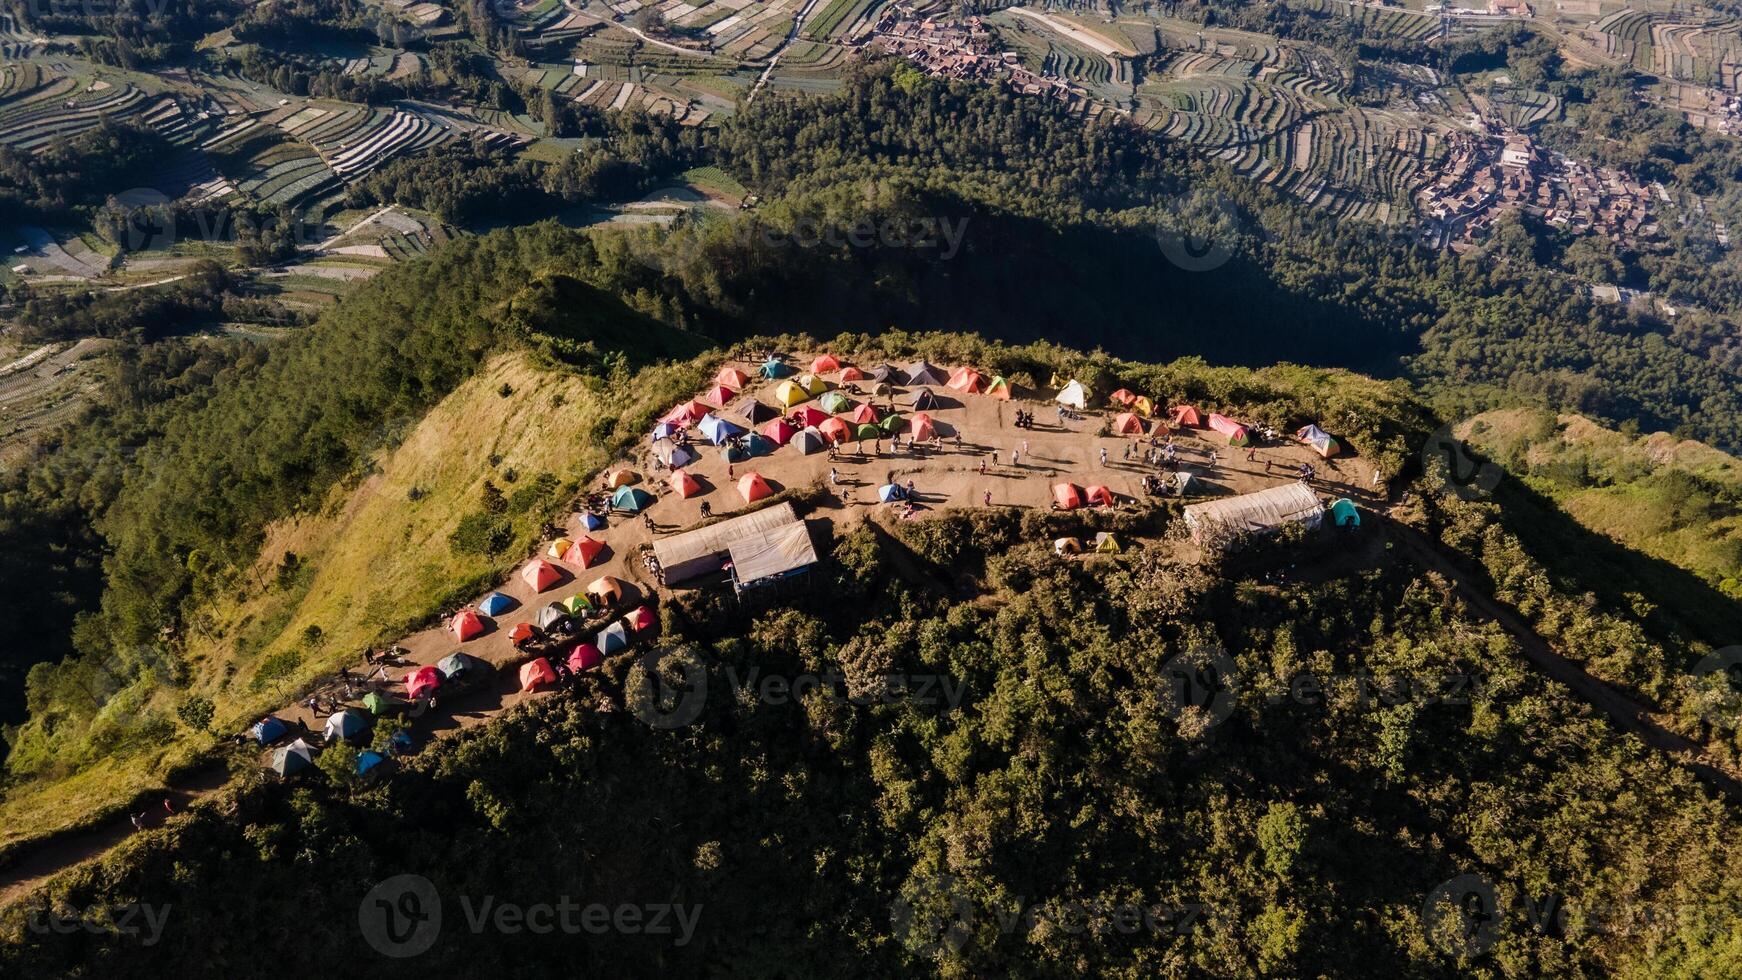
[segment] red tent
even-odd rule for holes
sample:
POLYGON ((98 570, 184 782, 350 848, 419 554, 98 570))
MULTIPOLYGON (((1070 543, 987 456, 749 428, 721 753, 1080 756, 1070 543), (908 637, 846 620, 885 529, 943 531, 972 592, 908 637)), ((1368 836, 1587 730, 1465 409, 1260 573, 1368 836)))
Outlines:
POLYGON ((758 473, 748 473, 738 481, 738 488, 747 503, 752 502, 770 495, 774 492, 768 483, 758 473))
POLYGON ((1125 406, 1130 406, 1135 402, 1138 396, 1134 393, 1127 389, 1121 388, 1112 393, 1109 397, 1109 401, 1125 406))
POLYGON ((813 405, 808 405, 795 411, 793 415, 801 421, 803 426, 820 426, 825 420, 829 420, 832 416, 813 405))
POLYGON ((713 410, 708 406, 697 400, 691 400, 674 408, 661 418, 661 422, 668 422, 680 425, 689 425, 697 422, 713 410))
POLYGON ((1188 405, 1178 405, 1169 410, 1175 424, 1180 426, 1193 427, 1202 427, 1203 423, 1200 413, 1193 407, 1188 405))
POLYGON ((461 612, 454 617, 451 627, 458 641, 463 643, 474 637, 482 634, 485 630, 485 622, 477 612, 468 609, 461 612))
POLYGON ((531 640, 534 636, 534 629, 531 623, 522 622, 514 626, 510 634, 511 644, 517 646, 524 642, 531 640))
POLYGON ((603 656, 598 647, 590 642, 580 642, 570 652, 567 659, 567 665, 572 672, 580 672, 598 667, 602 662, 603 656))
POLYGON ((749 383, 749 376, 736 368, 724 367, 716 375, 714 379, 715 384, 735 390, 741 390, 749 383))
POLYGON ((703 397, 718 406, 723 407, 737 396, 736 391, 723 385, 715 384, 703 397))
POLYGON ((1055 506, 1059 509, 1066 510, 1071 510, 1082 506, 1083 500, 1078 487, 1069 483, 1055 484, 1052 489, 1055 506))
POLYGON ((799 431, 784 419, 775 419, 761 428, 761 434, 777 445, 785 445, 799 431))
POLYGON ((1219 414, 1210 414, 1208 421, 1209 427, 1213 430, 1226 436, 1230 445, 1245 446, 1250 442, 1250 436, 1247 427, 1233 419, 1219 414))
POLYGON ((683 470, 677 470, 671 475, 669 482, 674 492, 681 498, 688 498, 702 492, 702 486, 696 479, 683 470))
POLYGON ((638 607, 626 616, 625 620, 631 628, 637 631, 644 631, 651 628, 656 622, 655 617, 647 606, 643 605, 638 607))
POLYGON ((553 587, 561 581, 563 577, 561 571, 549 563, 541 559, 536 559, 523 568, 521 575, 522 579, 537 592, 541 592, 553 587))
POLYGON ((838 418, 831 417, 817 425, 818 432, 831 442, 842 443, 851 437, 851 431, 845 422, 838 418))
POLYGON ((547 658, 539 657, 522 665, 519 671, 520 685, 523 692, 556 684, 557 678, 556 672, 547 658))
POLYGON ((952 374, 946 386, 951 389, 967 393, 976 393, 982 390, 983 384, 981 375, 970 367, 963 366, 956 369, 952 374))
POLYGON ((840 363, 833 355, 823 354, 814 359, 811 365, 811 373, 819 375, 840 370, 840 363))
MULTIPOLYGON (((587 568, 594 564, 607 547, 605 543, 585 536, 574 541, 564 555, 563 560, 568 563, 577 565, 582 568, 587 568)), ((676 476, 684 476, 683 471, 677 471, 676 476)))
POLYGON ((1088 504, 1104 506, 1116 506, 1116 500, 1111 491, 1105 486, 1095 485, 1086 488, 1084 495, 1088 504))
POLYGON ((408 697, 415 700, 434 693, 442 682, 443 676, 436 666, 423 666, 407 675, 404 680, 408 697))
POLYGON ((875 408, 868 404, 860 404, 846 416, 847 421, 855 425, 874 424, 879 421, 878 415, 875 408))
POLYGON ((922 412, 912 415, 908 420, 908 425, 910 436, 913 440, 924 440, 933 438, 935 434, 932 421, 928 414, 922 412))
POLYGON ((839 380, 843 383, 850 381, 864 380, 866 375, 856 367, 848 366, 841 369, 839 380))
POLYGON ((1140 435, 1145 431, 1142 419, 1134 413, 1126 412, 1116 415, 1113 425, 1114 432, 1121 434, 1135 434, 1140 435))

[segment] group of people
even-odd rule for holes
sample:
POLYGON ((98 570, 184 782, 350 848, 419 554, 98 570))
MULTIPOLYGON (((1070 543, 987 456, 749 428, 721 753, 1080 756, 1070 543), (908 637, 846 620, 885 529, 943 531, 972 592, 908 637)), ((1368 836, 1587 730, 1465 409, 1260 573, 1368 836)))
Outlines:
POLYGON ((1018 407, 1015 411, 1015 416, 1014 425, 1016 428, 1029 429, 1033 428, 1033 414, 1018 407))

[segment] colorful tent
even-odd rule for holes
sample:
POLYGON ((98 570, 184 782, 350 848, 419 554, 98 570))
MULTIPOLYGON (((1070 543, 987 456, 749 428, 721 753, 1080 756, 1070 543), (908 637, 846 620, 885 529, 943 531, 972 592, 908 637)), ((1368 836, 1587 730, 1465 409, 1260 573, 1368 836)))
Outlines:
POLYGON ((487 674, 491 672, 490 664, 462 651, 456 651, 437 663, 437 667, 446 681, 458 681, 469 677, 487 674))
POLYGON ((281 777, 287 777, 313 766, 313 757, 311 748, 300 738, 289 745, 275 751, 270 767, 281 777))
POLYGON ((693 399, 675 407, 659 420, 681 426, 693 424, 710 412, 709 406, 693 399))
POLYGON ((364 775, 387 761, 387 757, 381 753, 370 750, 359 753, 355 770, 357 775, 364 775))
POLYGON ((903 369, 907 377, 907 383, 914 386, 929 385, 941 385, 945 383, 945 376, 941 368, 922 360, 908 365, 903 369))
POLYGON ((855 425, 876 424, 879 420, 876 409, 868 403, 863 403, 852 409, 846 416, 846 420, 855 425))
POLYGON ((923 412, 911 416, 908 420, 909 435, 914 441, 932 439, 936 435, 933 423, 929 415, 923 412))
POLYGON ((864 380, 866 376, 862 371, 855 367, 848 366, 842 368, 838 376, 840 382, 844 383, 854 381, 864 380))
POLYGON ((886 435, 900 431, 904 426, 906 421, 901 414, 893 412, 883 418, 879 425, 886 435))
POLYGON ((851 437, 851 431, 841 419, 831 417, 816 426, 817 431, 825 438, 837 444, 845 441, 851 437))
POLYGON ((639 480, 639 475, 633 471, 626 468, 617 468, 608 471, 605 477, 605 486, 613 489, 634 484, 639 480))
POLYGON ((522 571, 521 578, 536 592, 542 592, 554 586, 562 580, 564 576, 560 569, 541 559, 530 562, 522 571))
POLYGON ((802 426, 811 427, 819 425, 831 416, 816 406, 806 406, 793 412, 793 416, 802 426))
POLYGON ((881 502, 893 502, 902 498, 904 491, 900 486, 893 484, 886 484, 879 488, 877 492, 878 498, 881 502))
POLYGON ((610 655, 629 646, 629 635, 621 620, 613 622, 600 631, 595 638, 595 643, 604 655, 610 655))
POLYGON ((841 365, 837 358, 825 353, 814 359, 810 369, 813 374, 821 374, 830 373, 840 370, 841 365))
POLYGON ((829 443, 815 427, 807 427, 793 437, 792 442, 802 454, 809 455, 825 450, 829 443))
POLYGON ((743 411, 744 415, 752 425, 757 425, 782 417, 782 412, 758 400, 752 400, 743 411))
POLYGON ((651 433, 651 440, 655 442, 674 438, 683 428, 674 422, 662 422, 657 423, 651 433))
POLYGON ((512 645, 517 646, 532 639, 534 635, 534 628, 532 624, 527 622, 522 622, 515 625, 510 633, 510 640, 512 645))
MULTIPOLYGON (((586 569, 596 563, 609 548, 605 543, 584 535, 572 543, 563 556, 563 561, 586 569)), ((680 470, 675 476, 686 476, 680 470)))
POLYGON ((1192 405, 1178 405, 1170 408, 1170 414, 1174 423, 1179 426, 1196 428, 1203 426, 1201 415, 1192 405))
POLYGON ((1143 420, 1135 413, 1127 412, 1116 414, 1112 427, 1115 433, 1123 435, 1142 435, 1145 430, 1143 420))
POLYGON ((1084 494, 1085 501, 1091 505, 1108 506, 1116 506, 1116 499, 1108 487, 1098 485, 1086 487, 1084 494))
POLYGON ((986 395, 995 399, 1009 401, 1013 395, 1013 388, 1004 376, 996 376, 984 391, 986 395))
POLYGON ((365 695, 362 701, 363 706, 375 716, 379 716, 387 712, 391 706, 389 699, 379 692, 372 692, 365 695))
POLYGON ((501 592, 497 591, 488 594, 479 602, 479 610, 486 615, 494 617, 499 616, 513 609, 518 603, 511 597, 501 592))
POLYGON ((936 396, 929 390, 922 390, 915 398, 911 407, 912 411, 932 411, 939 409, 939 402, 936 396))
POLYGON ((1322 457, 1327 458, 1338 455, 1342 450, 1337 440, 1315 424, 1309 424, 1296 431, 1296 439, 1310 447, 1322 457))
POLYGON ((1065 510, 1072 510, 1082 506, 1083 500, 1078 487, 1069 483, 1061 483, 1053 486, 1052 490, 1055 508, 1065 510))
POLYGON ((560 560, 573 543, 572 539, 565 537, 559 537, 554 540, 546 552, 547 557, 560 560))
POLYGON ((802 387, 790 381, 780 383, 774 394, 776 401, 783 406, 789 408, 810 399, 810 393, 802 387))
POLYGON ((669 468, 675 470, 691 464, 700 458, 694 450, 687 446, 677 444, 668 440, 662 440, 654 444, 653 451, 656 458, 669 468))
POLYGON ((463 610, 454 617, 451 624, 451 628, 458 641, 463 643, 484 633, 486 629, 485 619, 473 610, 463 610))
POLYGON ((1122 551, 1122 547, 1114 535, 1110 532, 1098 532, 1095 536, 1095 551, 1099 553, 1118 553, 1122 551))
POLYGON ((734 464, 746 461, 750 458, 750 451, 740 443, 734 442, 721 448, 721 456, 728 464, 734 464))
POLYGON ((644 605, 638 607, 630 613, 624 617, 624 622, 632 629, 636 631, 646 631, 655 625, 656 619, 649 607, 644 605))
POLYGON ((555 685, 557 678, 555 670, 546 658, 539 657, 525 663, 519 669, 520 691, 527 692, 555 685))
POLYGON ((536 617, 536 622, 539 629, 549 631, 559 626, 570 618, 570 612, 561 602, 551 602, 541 608, 536 617))
POLYGON ((404 678, 407 697, 416 700, 434 693, 440 686, 443 680, 440 670, 434 666, 427 665, 418 668, 404 678))
POLYGON ((1138 396, 1127 388, 1120 388, 1109 395, 1109 403, 1115 403, 1119 405, 1128 407, 1131 406, 1138 396))
POLYGON ((728 404, 737 397, 737 391, 723 385, 715 384, 702 396, 703 400, 722 408, 728 404))
POLYGON ((596 668, 603 662, 603 655, 599 648, 592 643, 583 641, 575 645, 568 654, 566 662, 568 668, 571 672, 576 673, 596 668))
POLYGON ((708 438, 715 446, 722 445, 734 438, 741 435, 746 431, 744 427, 714 414, 710 414, 698 422, 698 427, 704 437, 708 438))
POLYGON ((371 725, 369 716, 357 708, 347 707, 329 716, 325 724, 324 733, 329 743, 341 741, 348 741, 361 737, 371 725))
POLYGON ((261 745, 268 745, 283 737, 289 730, 288 726, 281 720, 273 716, 267 716, 255 724, 250 731, 251 736, 261 745))
POLYGON ((676 471, 670 476, 669 483, 673 491, 681 498, 687 499, 698 494, 703 491, 702 485, 693 477, 683 471, 676 471))
POLYGON ((1155 414, 1155 410, 1154 403, 1147 396, 1138 396, 1131 405, 1132 411, 1145 418, 1152 418, 1155 414))
POLYGON ((624 586, 621 580, 613 576, 602 576, 588 585, 586 589, 587 594, 593 597, 600 608, 607 608, 622 600, 624 596, 624 586))
POLYGON ((721 369, 714 378, 714 384, 741 391, 749 382, 749 376, 743 371, 728 366, 721 369))
POLYGON ((582 512, 580 516, 580 522, 583 529, 587 531, 597 531, 606 528, 606 522, 605 518, 589 511, 587 512, 582 512))
POLYGON ((1357 508, 1353 501, 1348 498, 1340 498, 1331 504, 1330 511, 1335 526, 1342 527, 1348 526, 1359 527, 1362 522, 1357 508))
POLYGON ((983 380, 981 375, 971 367, 960 366, 951 375, 946 385, 951 389, 965 393, 978 393, 983 387, 983 380))
POLYGON ((854 436, 857 441, 862 442, 868 440, 876 441, 881 440, 884 436, 883 430, 875 424, 866 423, 857 426, 854 430, 854 436))
POLYGON ((1059 555, 1076 554, 1082 552, 1082 544, 1080 540, 1074 537, 1064 537, 1054 540, 1053 547, 1055 554, 1059 555))
POLYGON ((774 492, 772 488, 761 475, 754 473, 749 473, 740 478, 737 485, 740 493, 747 503, 756 501, 770 495, 774 492))
POLYGON ((644 490, 634 487, 620 487, 611 495, 611 507, 633 513, 638 512, 655 502, 655 498, 644 490))
POLYGON ((784 419, 777 418, 763 426, 760 432, 766 438, 777 445, 784 445, 791 440, 798 430, 791 424, 784 419))
POLYGON ((1208 418, 1209 428, 1227 437, 1229 446, 1247 446, 1250 441, 1250 435, 1247 427, 1226 416, 1212 413, 1208 418))
POLYGON ((1079 381, 1072 379, 1058 394, 1055 399, 1058 403, 1067 407, 1079 410, 1086 409, 1089 399, 1088 389, 1079 381))
POLYGON ((824 412, 835 414, 842 413, 850 410, 853 402, 837 390, 824 393, 819 400, 818 404, 824 412))
POLYGON ((778 379, 791 373, 792 369, 777 358, 770 358, 761 365, 759 372, 764 379, 778 379))
POLYGON ((584 593, 576 593, 560 601, 559 605, 570 617, 582 616, 594 610, 594 605, 591 599, 584 593))
POLYGON ((749 456, 765 456, 771 454, 777 448, 775 444, 761 434, 752 432, 743 438, 742 443, 749 456))
POLYGON ((829 389, 828 382, 818 375, 813 373, 800 376, 793 381, 812 396, 820 395, 829 389))

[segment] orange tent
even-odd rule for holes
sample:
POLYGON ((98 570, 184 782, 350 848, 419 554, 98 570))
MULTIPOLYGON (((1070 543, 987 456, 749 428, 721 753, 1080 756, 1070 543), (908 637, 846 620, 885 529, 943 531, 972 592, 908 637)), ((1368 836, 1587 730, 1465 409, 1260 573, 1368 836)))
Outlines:
POLYGON ((932 421, 928 414, 923 412, 912 415, 908 420, 908 425, 910 436, 913 440, 924 440, 933 438, 935 433, 932 421))
POLYGON ((519 672, 520 685, 523 692, 553 685, 557 682, 556 672, 548 660, 542 656, 522 665, 519 672))
POLYGON ((814 359, 811 365, 811 373, 820 375, 840 370, 840 363, 833 355, 823 354, 814 359))
POLYGON ((638 475, 629 469, 619 468, 608 472, 605 479, 606 486, 612 489, 632 484, 638 479, 638 475))
MULTIPOLYGON (((582 568, 590 567, 607 547, 604 543, 586 536, 582 536, 573 543, 562 558, 565 562, 577 565, 582 568)), ((677 471, 681 476, 683 471, 677 471)))
POLYGON ((1144 431, 1144 426, 1140 417, 1133 413, 1127 412, 1116 415, 1113 425, 1114 432, 1121 434, 1134 434, 1141 435, 1144 431))
POLYGON ((681 498, 688 498, 701 492, 702 488, 700 483, 685 471, 680 470, 674 471, 669 480, 670 485, 675 493, 681 498))
POLYGON ((846 416, 847 421, 855 425, 868 424, 876 424, 879 420, 876 410, 870 404, 861 404, 846 416))
POLYGON ((758 473, 748 473, 738 481, 738 490, 747 503, 769 496, 774 492, 770 485, 758 473))
POLYGON ((1121 388, 1114 392, 1109 397, 1109 401, 1125 406, 1130 406, 1135 402, 1138 396, 1134 393, 1127 389, 1121 388))
POLYGON ((776 419, 766 424, 761 430, 761 434, 777 445, 785 445, 798 431, 789 423, 783 419, 776 419))
POLYGON ((1072 510, 1082 506, 1083 502, 1080 490, 1073 484, 1067 483, 1055 484, 1052 489, 1055 508, 1065 510, 1072 510))
POLYGON ((987 388, 985 394, 995 399, 1007 401, 1012 399, 1012 391, 1011 386, 1007 380, 1001 376, 995 378, 987 388))
POLYGON ((539 559, 528 564, 521 572, 523 580, 537 592, 545 591, 559 583, 563 577, 561 571, 546 561, 539 559))
POLYGON ((983 386, 982 376, 976 371, 970 367, 963 366, 955 369, 945 387, 966 393, 976 393, 982 390, 983 386))
POLYGON ((458 641, 463 643, 474 637, 482 634, 485 630, 485 623, 478 613, 469 609, 461 612, 454 617, 451 626, 458 641))
POLYGON ((676 407, 662 417, 661 421, 684 425, 694 424, 711 411, 710 407, 696 400, 692 400, 676 407))
POLYGON ((521 622, 514 626, 510 634, 510 640, 512 644, 517 646, 522 643, 532 639, 534 635, 534 629, 531 623, 521 622))
POLYGON ((845 422, 838 418, 831 417, 817 425, 818 432, 833 443, 842 443, 851 437, 851 431, 845 422))
POLYGON ((600 606, 608 606, 622 600, 624 593, 624 587, 622 581, 616 577, 607 575, 599 578, 590 583, 585 590, 588 595, 597 599, 600 606))
POLYGON ((848 366, 841 369, 839 376, 839 380, 843 383, 850 381, 864 380, 866 375, 856 367, 848 366))
POLYGON ((1187 405, 1179 405, 1172 408, 1170 413, 1176 425, 1194 427, 1202 427, 1203 423, 1200 414, 1194 407, 1187 405))
POLYGON ((644 605, 635 609, 625 617, 625 622, 636 631, 644 631, 652 627, 655 623, 655 618, 648 607, 644 605))
POLYGON ((749 383, 749 377, 742 371, 729 367, 725 367, 718 372, 714 379, 715 384, 735 390, 741 390, 749 383))
POLYGON ((736 397, 737 393, 734 389, 721 385, 716 384, 703 396, 706 400, 718 406, 723 407, 736 397))
POLYGON ((1087 487, 1085 491, 1085 498, 1089 504, 1104 506, 1116 506, 1116 500, 1111 491, 1105 486, 1096 485, 1087 487))

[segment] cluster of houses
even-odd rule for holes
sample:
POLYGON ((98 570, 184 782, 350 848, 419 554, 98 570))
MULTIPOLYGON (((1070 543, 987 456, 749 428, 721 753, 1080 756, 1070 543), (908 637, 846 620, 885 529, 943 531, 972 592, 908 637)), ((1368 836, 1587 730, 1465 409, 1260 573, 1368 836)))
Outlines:
POLYGON ((1508 211, 1521 209, 1551 223, 1579 232, 1595 232, 1630 244, 1658 237, 1658 220, 1650 213, 1648 187, 1622 171, 1592 166, 1541 149, 1528 136, 1452 133, 1447 136, 1448 158, 1431 173, 1432 178, 1415 193, 1417 205, 1437 243, 1460 251, 1485 237, 1495 220, 1508 211))
POLYGON ((891 4, 884 9, 865 43, 870 47, 903 57, 929 75, 987 82, 1004 79, 1020 94, 1052 99, 1076 111, 1090 111, 1093 107, 1088 92, 1062 79, 1043 75, 1026 68, 1015 52, 999 50, 999 44, 978 16, 947 20, 920 16, 903 4, 891 4))

